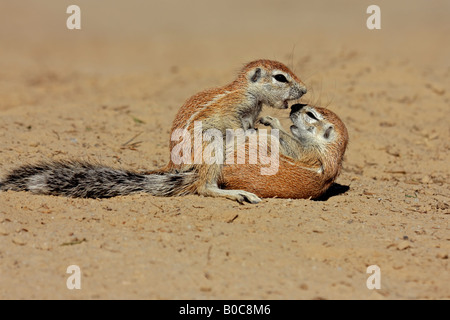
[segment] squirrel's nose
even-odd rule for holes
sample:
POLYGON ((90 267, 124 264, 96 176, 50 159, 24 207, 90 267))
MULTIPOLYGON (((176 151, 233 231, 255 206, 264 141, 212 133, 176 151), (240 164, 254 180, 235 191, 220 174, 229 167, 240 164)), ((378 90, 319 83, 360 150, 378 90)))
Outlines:
POLYGON ((307 88, 304 86, 300 88, 300 90, 302 94, 306 94, 307 92, 307 88))
POLYGON ((298 99, 302 97, 303 95, 307 93, 307 90, 305 86, 296 86, 292 88, 291 89, 290 94, 291 92, 291 98, 294 99, 298 99))
POLYGON ((291 106, 291 113, 295 113, 299 111, 304 107, 308 105, 306 104, 300 104, 298 103, 291 106))

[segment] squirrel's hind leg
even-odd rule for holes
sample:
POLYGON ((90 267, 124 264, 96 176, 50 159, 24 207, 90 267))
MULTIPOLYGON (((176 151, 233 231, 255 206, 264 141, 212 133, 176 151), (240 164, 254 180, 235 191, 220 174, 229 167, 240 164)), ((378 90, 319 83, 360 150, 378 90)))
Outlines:
POLYGON ((260 198, 254 194, 246 191, 240 190, 227 190, 221 189, 216 185, 208 184, 200 193, 201 195, 215 197, 223 197, 228 199, 237 201, 242 204, 246 202, 253 204, 256 204, 262 201, 260 198))
POLYGON ((259 197, 252 193, 246 191, 240 190, 228 190, 220 189, 218 185, 222 172, 222 165, 216 164, 206 165, 208 164, 203 164, 197 167, 199 179, 196 185, 196 193, 200 195, 212 197, 220 197, 229 199, 237 201, 242 204, 246 202, 254 204, 258 203, 262 200, 259 197))

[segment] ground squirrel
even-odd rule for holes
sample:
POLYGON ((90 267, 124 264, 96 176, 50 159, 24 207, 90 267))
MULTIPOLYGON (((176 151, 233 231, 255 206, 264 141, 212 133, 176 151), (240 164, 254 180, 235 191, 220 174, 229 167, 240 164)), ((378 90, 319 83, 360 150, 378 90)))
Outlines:
MULTIPOLYGON (((260 198, 250 192, 239 190, 223 190, 218 187, 218 181, 221 175, 222 165, 190 162, 177 164, 171 160, 165 168, 143 174, 110 168, 99 165, 74 161, 40 163, 36 165, 26 165, 14 170, 0 182, 0 190, 26 190, 38 194, 61 195, 65 196, 97 198, 124 195, 137 192, 145 192, 158 196, 170 196, 192 194, 217 197, 223 197, 243 202, 258 203, 260 198)), ((288 101, 298 99, 307 91, 302 81, 282 63, 269 60, 256 60, 245 65, 234 81, 226 86, 201 92, 188 99, 180 109, 173 123, 172 130, 183 129, 195 136, 194 123, 201 122, 203 131, 214 128, 225 134, 225 130, 241 128, 245 130, 254 128, 263 104, 280 109, 288 108, 288 101)), ((193 156, 197 153, 196 146, 191 146, 193 156)), ((171 154, 175 145, 171 138, 170 146, 171 154)))
MULTIPOLYGON (((248 63, 244 67, 233 82, 223 87, 207 90, 199 93, 190 98, 180 109, 173 123, 172 132, 178 129, 185 129, 194 137, 194 125, 195 121, 201 121, 203 133, 212 128, 220 130, 224 136, 226 130, 241 128, 245 131, 249 129, 253 129, 264 104, 279 109, 288 109, 288 101, 298 99, 306 92, 306 87, 300 79, 282 63, 270 60, 258 60, 248 63)), ((218 164, 207 165, 203 162, 199 164, 194 164, 193 158, 190 164, 183 163, 178 165, 171 161, 163 171, 168 172, 175 170, 183 172, 194 172, 198 173, 198 179, 193 185, 189 186, 190 192, 207 196, 224 197, 242 202, 258 203, 260 199, 247 191, 237 190, 224 190, 219 188, 217 183, 221 173, 222 166, 218 164)), ((201 145, 192 147, 192 157, 205 148, 205 142, 201 145)), ((175 144, 171 140, 170 147, 171 155, 175 144)))
POLYGON ((261 119, 261 123, 279 130, 280 154, 278 172, 274 175, 263 176, 259 173, 261 164, 237 164, 224 167, 221 183, 221 187, 225 188, 236 189, 242 188, 264 198, 316 198, 322 195, 335 180, 340 173, 344 155, 348 142, 348 133, 346 127, 336 114, 327 109, 301 104, 294 104, 291 109, 290 118, 293 124, 290 128, 292 135, 284 131, 278 119, 269 116, 261 119))

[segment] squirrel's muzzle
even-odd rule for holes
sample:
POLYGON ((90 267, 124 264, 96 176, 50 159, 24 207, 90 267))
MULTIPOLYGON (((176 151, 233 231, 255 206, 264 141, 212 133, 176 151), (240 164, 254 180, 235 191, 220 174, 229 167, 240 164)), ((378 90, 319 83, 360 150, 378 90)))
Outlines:
POLYGON ((303 95, 307 93, 307 90, 305 86, 296 86, 291 88, 290 93, 291 99, 298 99, 302 97, 303 95))

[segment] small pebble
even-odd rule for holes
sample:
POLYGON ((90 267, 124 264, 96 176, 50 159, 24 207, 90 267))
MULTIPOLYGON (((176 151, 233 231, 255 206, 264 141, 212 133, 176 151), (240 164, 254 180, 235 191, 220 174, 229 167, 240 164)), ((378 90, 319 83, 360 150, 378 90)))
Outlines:
POLYGON ((1 235, 5 236, 9 234, 9 233, 4 226, 0 225, 0 235, 1 235))
POLYGON ((13 243, 21 246, 25 245, 28 242, 24 241, 26 240, 20 237, 14 237, 12 240, 13 243))
POLYGON ((411 246, 411 245, 409 241, 403 240, 405 241, 401 241, 397 246, 397 250, 401 250, 399 251, 405 250, 412 247, 411 246))
POLYGON ((439 259, 447 260, 448 258, 448 254, 440 253, 439 253, 435 256, 439 259))
POLYGON ((432 183, 432 181, 431 177, 427 175, 428 176, 424 176, 421 180, 423 184, 427 184, 432 183))

